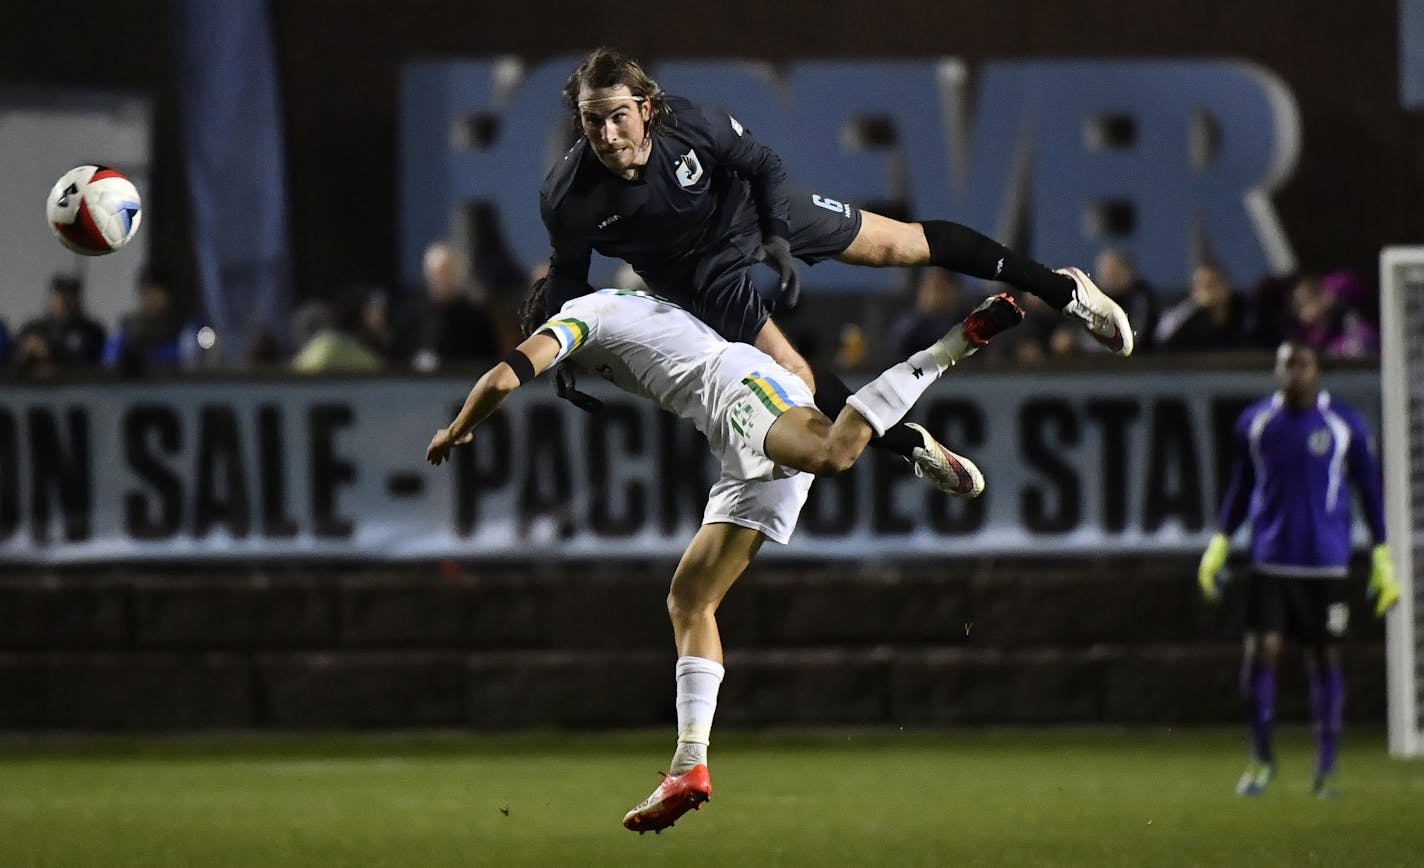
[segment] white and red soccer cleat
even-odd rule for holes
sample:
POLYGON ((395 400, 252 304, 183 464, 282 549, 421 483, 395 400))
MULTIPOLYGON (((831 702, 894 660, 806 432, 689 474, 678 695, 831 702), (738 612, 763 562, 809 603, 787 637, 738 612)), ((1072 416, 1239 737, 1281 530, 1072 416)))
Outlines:
POLYGON ((953 452, 935 440, 923 426, 915 423, 906 423, 907 427, 915 431, 923 439, 923 445, 914 447, 911 458, 915 475, 929 480, 940 490, 945 493, 968 498, 978 498, 985 490, 985 480, 979 468, 968 458, 953 452))
POLYGON ((659 832, 663 829, 671 827, 686 811, 700 809, 701 804, 710 800, 711 792, 710 776, 706 764, 698 764, 683 774, 674 775, 663 773, 664 779, 649 797, 625 815, 623 822, 624 828, 641 833, 648 831, 659 832))
POLYGON ((988 344, 993 337, 1019 324, 1025 317, 1025 312, 1009 294, 1001 292, 984 300, 962 321, 965 338, 971 348, 977 349, 988 344))
POLYGON ((1134 335, 1126 313, 1117 303, 1098 288, 1085 272, 1075 267, 1057 269, 1057 273, 1070 277, 1075 285, 1071 300, 1063 309, 1063 315, 1080 321, 1088 331, 1099 343, 1120 356, 1130 356, 1134 347, 1134 335))

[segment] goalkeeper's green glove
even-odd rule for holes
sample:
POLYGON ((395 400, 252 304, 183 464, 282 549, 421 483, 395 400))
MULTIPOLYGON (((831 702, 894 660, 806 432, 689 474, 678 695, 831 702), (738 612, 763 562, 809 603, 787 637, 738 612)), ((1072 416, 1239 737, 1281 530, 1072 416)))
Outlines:
POLYGON ((1229 552, 1230 542, 1226 534, 1219 532, 1213 535, 1200 560, 1198 572, 1198 582, 1205 601, 1215 603, 1220 597, 1220 589, 1218 585, 1218 576, 1225 564, 1229 552))
POLYGON ((1392 561, 1386 544, 1382 543, 1375 546, 1372 552, 1372 567, 1368 586, 1367 597, 1375 602, 1375 617, 1383 617, 1398 601, 1400 594, 1399 587, 1394 578, 1392 561))

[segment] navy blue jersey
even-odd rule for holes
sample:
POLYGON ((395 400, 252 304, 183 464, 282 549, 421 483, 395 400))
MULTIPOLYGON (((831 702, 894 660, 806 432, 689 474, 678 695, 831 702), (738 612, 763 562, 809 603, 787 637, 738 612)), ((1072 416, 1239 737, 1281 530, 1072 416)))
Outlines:
POLYGON ((566 300, 586 293, 591 251, 627 261, 655 293, 684 300, 706 280, 698 266, 711 254, 738 249, 749 264, 756 255, 764 235, 789 236, 786 178, 779 156, 751 136, 733 117, 679 97, 665 96, 668 112, 654 129, 649 159, 638 180, 626 180, 605 169, 582 137, 549 173, 540 191, 541 213, 553 246, 547 293, 547 308, 556 312, 566 300))
POLYGON ((1253 561, 1260 572, 1298 576, 1344 577, 1351 549, 1351 486, 1358 492, 1375 543, 1384 542, 1385 533, 1381 475, 1365 425, 1357 412, 1321 391, 1314 407, 1302 412, 1288 408, 1280 392, 1250 405, 1236 422, 1234 471, 1221 506, 1220 528, 1231 535, 1250 514, 1253 561))

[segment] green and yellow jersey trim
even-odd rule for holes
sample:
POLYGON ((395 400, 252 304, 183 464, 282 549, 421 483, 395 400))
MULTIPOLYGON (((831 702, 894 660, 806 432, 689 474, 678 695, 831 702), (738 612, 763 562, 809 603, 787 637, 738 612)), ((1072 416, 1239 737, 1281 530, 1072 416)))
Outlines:
POLYGON ((743 385, 747 386, 752 392, 774 415, 778 416, 795 406, 780 385, 754 371, 751 375, 742 380, 743 385))

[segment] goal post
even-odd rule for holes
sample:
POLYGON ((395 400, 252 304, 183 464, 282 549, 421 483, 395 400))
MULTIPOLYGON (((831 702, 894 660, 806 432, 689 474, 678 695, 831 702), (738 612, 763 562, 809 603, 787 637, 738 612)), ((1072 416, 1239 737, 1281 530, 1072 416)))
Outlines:
POLYGON ((1388 740, 1390 754, 1406 758, 1424 752, 1424 599, 1424 583, 1416 571, 1424 567, 1424 453, 1424 246, 1384 248, 1380 258, 1382 434, 1382 460, 1387 531, 1402 598, 1386 620, 1388 740))

